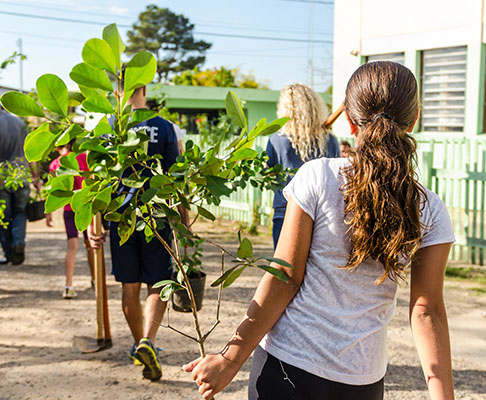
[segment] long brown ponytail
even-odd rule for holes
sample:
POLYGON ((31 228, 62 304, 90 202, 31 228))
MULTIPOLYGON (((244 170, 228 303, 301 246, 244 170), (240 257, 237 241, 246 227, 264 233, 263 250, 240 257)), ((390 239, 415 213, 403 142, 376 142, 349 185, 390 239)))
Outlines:
POLYGON ((385 271, 376 283, 382 283, 387 277, 395 281, 404 277, 404 272, 409 260, 414 256, 421 243, 421 228, 420 215, 421 203, 426 193, 416 180, 414 171, 416 144, 414 138, 406 132, 413 126, 419 109, 416 80, 410 70, 399 64, 391 62, 374 62, 363 65, 353 74, 346 88, 345 110, 350 120, 357 128, 357 140, 356 153, 350 166, 343 170, 347 182, 343 186, 345 205, 345 221, 348 225, 352 245, 350 254, 345 268, 356 268, 369 257, 382 263, 385 271))

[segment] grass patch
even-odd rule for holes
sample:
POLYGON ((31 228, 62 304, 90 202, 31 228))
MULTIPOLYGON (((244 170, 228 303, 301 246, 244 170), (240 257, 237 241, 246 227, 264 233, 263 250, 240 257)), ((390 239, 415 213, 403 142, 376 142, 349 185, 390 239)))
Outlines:
POLYGON ((472 268, 470 267, 467 268, 463 267, 451 267, 447 266, 445 275, 448 277, 463 279, 470 279, 472 276, 472 268))
POLYGON ((478 295, 486 295, 486 268, 462 267, 457 267, 447 266, 445 275, 450 279, 458 281, 463 281, 465 280, 479 284, 481 286, 474 288, 470 289, 478 295))

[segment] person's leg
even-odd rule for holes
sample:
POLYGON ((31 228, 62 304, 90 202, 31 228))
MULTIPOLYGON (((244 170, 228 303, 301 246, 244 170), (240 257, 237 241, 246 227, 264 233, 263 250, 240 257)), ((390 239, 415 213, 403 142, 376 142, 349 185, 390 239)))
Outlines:
MULTIPOLYGON (((158 328, 166 308, 166 302, 162 302, 159 297, 160 289, 155 289, 151 286, 160 280, 170 279, 171 265, 171 257, 159 241, 155 239, 147 243, 143 232, 136 232, 135 235, 140 250, 141 264, 141 281, 147 283, 148 289, 148 294, 145 301, 144 314, 144 336, 137 347, 135 353, 135 357, 144 365, 143 372, 144 378, 155 380, 160 379, 162 375, 162 371, 158 359, 158 351, 153 342, 155 339, 158 328)), ((170 239, 171 231, 169 226, 162 220, 157 220, 157 228, 160 234, 170 246, 170 239)))
POLYGON ((75 225, 75 218, 73 210, 63 210, 63 217, 67 239, 67 247, 65 259, 65 281, 66 279, 65 288, 72 288, 73 284, 73 278, 75 266, 75 260, 77 253, 79 244, 78 243, 78 231, 75 225))
POLYGON ((0 227, 0 242, 7 262, 11 261, 13 255, 12 240, 11 231, 12 209, 12 197, 10 192, 6 190, 0 190, 0 199, 5 202, 4 217, 4 222, 8 224, 6 228, 0 227))
POLYGON ((65 287, 73 287, 73 278, 75 266, 75 259, 77 254, 78 248, 78 237, 73 237, 68 239, 67 248, 65 259, 65 287))
POLYGON ((12 247, 15 248, 19 246, 25 246, 26 225, 27 217, 27 206, 29 198, 30 190, 29 184, 25 183, 24 187, 20 188, 13 193, 12 204, 12 247))
POLYGON ((152 342, 155 342, 156 335, 166 309, 167 303, 162 301, 159 296, 161 288, 154 289, 151 285, 147 285, 147 289, 148 293, 145 301, 143 315, 144 315, 143 332, 143 336, 150 338, 152 342))
POLYGON ((124 315, 131 332, 134 339, 135 343, 139 343, 144 336, 143 333, 143 315, 142 306, 140 300, 140 293, 141 283, 122 283, 122 307, 124 315))

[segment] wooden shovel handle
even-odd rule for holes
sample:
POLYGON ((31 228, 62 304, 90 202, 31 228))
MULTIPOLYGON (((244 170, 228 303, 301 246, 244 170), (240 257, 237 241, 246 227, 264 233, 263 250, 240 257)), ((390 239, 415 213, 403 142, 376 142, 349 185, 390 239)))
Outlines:
POLYGON ((323 124, 323 127, 327 129, 331 127, 331 126, 342 113, 344 109, 344 103, 342 103, 326 120, 323 124))
MULTIPOLYGON (((94 249, 94 260, 95 282, 96 305, 97 325, 97 340, 103 340, 104 336, 104 331, 103 304, 104 300, 103 291, 103 252, 102 248, 94 249)), ((94 217, 93 222, 93 232, 96 236, 100 236, 102 234, 101 225, 101 217, 100 213, 96 213, 94 217)))
POLYGON ((111 335, 109 318, 108 301, 107 289, 106 280, 106 270, 104 252, 103 246, 101 249, 102 257, 102 280, 103 302, 103 317, 104 333, 104 337, 105 341, 111 340, 111 335))

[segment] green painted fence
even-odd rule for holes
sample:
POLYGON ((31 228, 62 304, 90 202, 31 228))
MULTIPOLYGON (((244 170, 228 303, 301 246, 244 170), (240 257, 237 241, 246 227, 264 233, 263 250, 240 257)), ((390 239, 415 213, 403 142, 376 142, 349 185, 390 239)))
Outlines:
MULTIPOLYGON (((486 247, 486 138, 469 139, 463 138, 433 138, 417 135, 418 149, 417 157, 419 178, 423 185, 437 193, 445 203, 451 216, 457 241, 453 247, 451 259, 485 265, 486 247)), ((233 194, 227 199, 222 201, 219 207, 210 206, 210 210, 216 215, 227 219, 240 221, 250 225, 256 222, 262 225, 271 226, 273 192, 266 191, 262 192, 252 187, 248 187, 233 194)), ((257 138, 255 146, 261 149, 265 149, 268 138, 257 138)), ((187 135, 186 140, 190 139, 199 145, 201 137, 197 135, 187 135)))

